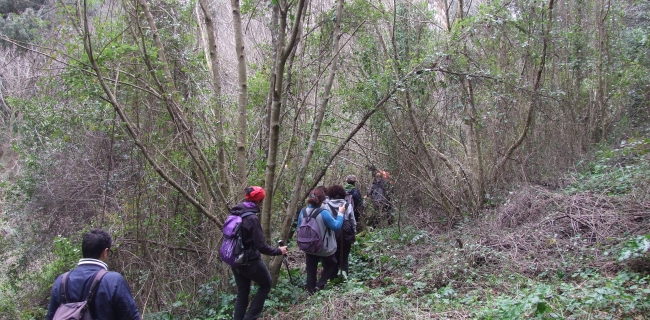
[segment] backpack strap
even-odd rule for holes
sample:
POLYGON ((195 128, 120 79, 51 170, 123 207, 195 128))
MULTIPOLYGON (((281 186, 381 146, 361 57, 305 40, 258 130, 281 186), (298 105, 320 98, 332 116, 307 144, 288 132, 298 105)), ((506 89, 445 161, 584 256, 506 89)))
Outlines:
POLYGON ((333 207, 332 205, 328 203, 328 205, 327 203, 328 207, 331 209, 331 213, 333 216, 336 211, 338 214, 338 208, 333 207))
MULTIPOLYGON (((311 218, 316 218, 321 212, 325 210, 321 207, 319 207, 312 211, 312 213, 308 216, 311 218)), ((328 234, 333 231, 326 225, 325 226, 325 234, 328 234)), ((329 207, 329 204, 328 205, 329 207)))
POLYGON ((67 300, 67 296, 66 285, 70 271, 64 273, 61 281, 60 293, 61 295, 61 303, 64 304, 68 302, 67 300))
POLYGON ((95 274, 93 281, 90 286, 89 290, 86 296, 85 300, 88 304, 91 301, 101 280, 106 273, 108 273, 108 271, 102 268, 95 274))
POLYGON ((254 212, 246 212, 240 215, 240 216, 242 219, 247 216, 253 215, 256 213, 254 212))
POLYGON ((306 207, 302 209, 300 213, 302 216, 302 218, 303 220, 309 218, 309 219, 317 217, 324 209, 320 208, 316 208, 309 213, 306 211, 307 207, 306 207))
MULTIPOLYGON (((344 220, 350 220, 348 219, 347 218, 347 211, 349 207, 350 203, 346 201, 345 204, 346 211, 342 213, 344 220)), ((339 213, 338 210, 339 209, 332 206, 332 205, 328 203, 328 205, 333 212, 337 212, 337 214, 339 213)))
POLYGON ((308 216, 311 218, 316 218, 324 209, 320 207, 312 211, 312 213, 308 216))
MULTIPOLYGON (((243 243, 244 236, 243 219, 248 216, 255 215, 255 212, 246 212, 242 214, 241 213, 240 217, 242 220, 242 221, 237 227, 237 228, 240 232, 242 241, 243 243)), ((249 235, 247 234, 246 234, 247 236, 249 235)))
MULTIPOLYGON (((99 283, 103 277, 107 272, 106 270, 102 268, 96 273, 90 286, 87 294, 84 300, 88 302, 93 298, 94 294, 99 283)), ((62 278, 61 283, 60 291, 62 300, 61 299, 61 304, 68 303, 67 290, 67 283, 69 279, 70 270, 69 272, 64 273, 62 278)))

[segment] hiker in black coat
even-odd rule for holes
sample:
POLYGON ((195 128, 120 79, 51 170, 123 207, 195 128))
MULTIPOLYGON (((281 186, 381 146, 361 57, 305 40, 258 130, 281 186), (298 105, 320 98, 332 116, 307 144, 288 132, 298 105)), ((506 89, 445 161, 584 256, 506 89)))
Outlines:
POLYGON ((379 211, 390 211, 391 207, 390 199, 388 194, 388 190, 389 185, 387 180, 380 171, 375 174, 375 177, 369 190, 367 195, 371 198, 374 208, 379 211))
POLYGON ((346 183, 344 188, 348 195, 351 195, 353 200, 353 207, 355 219, 358 223, 363 212, 364 208, 363 198, 360 192, 356 186, 357 179, 355 175, 348 175, 346 178, 346 183))
POLYGON ((237 296, 235 304, 234 320, 249 319, 257 319, 261 313, 266 299, 271 290, 272 280, 271 276, 265 264, 261 259, 261 254, 272 255, 272 256, 283 255, 287 254, 287 247, 285 246, 274 248, 266 244, 259 218, 256 214, 260 212, 260 204, 265 197, 265 192, 263 188, 254 186, 246 188, 246 193, 245 200, 241 203, 231 208, 230 214, 237 215, 241 215, 246 212, 254 212, 255 214, 244 217, 241 222, 242 232, 242 240, 247 258, 247 263, 237 267, 232 267, 233 274, 237 285, 237 296), (254 298, 249 307, 249 298, 251 287, 251 281, 256 282, 260 286, 254 298))

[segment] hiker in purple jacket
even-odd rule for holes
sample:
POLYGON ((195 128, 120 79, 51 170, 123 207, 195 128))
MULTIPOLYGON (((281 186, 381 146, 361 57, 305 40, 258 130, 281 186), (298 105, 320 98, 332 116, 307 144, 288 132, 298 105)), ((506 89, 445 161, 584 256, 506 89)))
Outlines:
POLYGON ((261 211, 259 206, 265 197, 265 192, 263 188, 254 186, 245 189, 246 193, 244 201, 230 209, 230 214, 239 216, 247 212, 254 212, 255 214, 244 217, 241 222, 242 232, 242 240, 247 258, 247 263, 237 267, 232 267, 233 272, 237 286, 237 296, 235 304, 234 320, 249 319, 257 319, 261 313, 266 299, 271 290, 272 280, 271 276, 265 264, 261 259, 261 254, 275 256, 287 254, 287 247, 285 246, 274 248, 266 244, 259 217, 255 215, 261 211), (251 281, 256 282, 260 286, 249 307, 249 298, 251 287, 251 281))
MULTIPOLYGON (((95 276, 100 269, 109 270, 106 261, 112 242, 111 237, 106 231, 99 229, 94 229, 83 235, 82 246, 82 254, 83 258, 79 261, 78 266, 69 273, 66 284, 66 303, 83 301, 95 276)), ((141 319, 138 309, 128 285, 122 275, 116 272, 108 272, 101 278, 94 295, 93 301, 89 302, 89 309, 92 319, 109 320, 117 319, 136 320, 141 319)), ((59 276, 55 281, 51 291, 51 296, 46 319, 51 320, 57 309, 62 303, 61 284, 62 276, 59 276)))

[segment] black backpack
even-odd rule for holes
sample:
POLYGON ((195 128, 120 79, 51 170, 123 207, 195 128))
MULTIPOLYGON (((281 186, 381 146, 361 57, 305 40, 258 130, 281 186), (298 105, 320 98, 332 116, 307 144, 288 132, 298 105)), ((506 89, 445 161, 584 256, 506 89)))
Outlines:
POLYGON ((89 306, 93 298, 100 281, 107 272, 106 270, 102 268, 96 273, 87 293, 84 300, 79 302, 68 302, 66 294, 66 285, 68 280, 68 276, 70 272, 66 272, 63 276, 61 282, 60 293, 62 298, 61 303, 57 309, 52 319, 53 320, 92 320, 89 310, 89 306))

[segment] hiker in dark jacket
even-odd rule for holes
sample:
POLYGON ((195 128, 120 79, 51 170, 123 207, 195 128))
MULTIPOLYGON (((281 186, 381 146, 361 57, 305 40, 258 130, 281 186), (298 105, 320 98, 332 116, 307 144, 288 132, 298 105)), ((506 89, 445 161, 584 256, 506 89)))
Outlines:
MULTIPOLYGON (((109 270, 106 261, 112 242, 110 235, 102 229, 94 229, 83 235, 82 246, 82 254, 83 258, 79 260, 78 266, 69 273, 66 284, 66 302, 62 302, 61 285, 62 275, 55 280, 52 290, 46 319, 51 320, 59 306, 63 303, 78 302, 83 301, 95 276, 100 269, 109 270)), ((105 320, 124 319, 137 320, 141 319, 139 312, 128 285, 122 275, 116 272, 108 272, 101 279, 98 285, 93 299, 89 304, 89 312, 93 319, 105 320)))
MULTIPOLYGON (((327 190, 327 196, 330 198, 326 205, 331 212, 337 212, 341 206, 346 207, 345 211, 337 215, 344 217, 344 224, 347 219, 350 222, 353 229, 351 235, 356 234, 356 227, 357 223, 354 215, 353 204, 347 202, 345 198, 347 194, 344 188, 339 185, 332 185, 327 190)), ((336 234, 337 249, 335 255, 337 262, 337 275, 339 270, 344 271, 346 275, 349 273, 349 256, 353 242, 346 239, 347 237, 342 227, 336 234)), ((335 278, 336 274, 332 277, 335 278)))
MULTIPOLYGON (((345 207, 340 207, 338 217, 334 217, 328 209, 324 209, 316 218, 321 230, 332 230, 329 232, 324 232, 327 241, 331 242, 334 250, 325 254, 325 245, 321 253, 305 253, 306 267, 306 289, 311 295, 317 290, 322 290, 329 279, 336 275, 337 271, 337 261, 335 257, 336 247, 335 232, 339 230, 343 223, 343 214, 346 210, 345 207), (323 268, 319 280, 316 282, 316 276, 319 260, 322 264, 323 268)), ((302 225, 301 224, 303 212, 309 215, 312 211, 321 207, 326 196, 322 190, 317 188, 311 191, 308 200, 308 206, 302 210, 298 216, 298 226, 302 225)))
POLYGON ((260 212, 260 204, 265 197, 265 192, 263 188, 254 186, 245 189, 246 193, 244 201, 230 209, 230 214, 240 216, 244 213, 249 212, 254 212, 255 214, 244 217, 241 222, 242 232, 242 240, 247 258, 248 263, 240 266, 231 268, 233 272, 237 286, 237 296, 235 304, 234 320, 249 319, 257 319, 261 313, 266 299, 271 290, 272 280, 271 276, 265 264, 261 259, 261 254, 275 256, 287 254, 287 246, 275 248, 266 244, 259 218, 256 214, 260 212), (260 286, 249 307, 249 298, 251 287, 251 281, 256 282, 260 286))
POLYGON ((358 222, 362 213, 364 208, 363 199, 360 192, 356 187, 357 180, 355 175, 348 175, 346 178, 346 183, 344 187, 345 191, 352 196, 353 202, 353 207, 355 220, 358 222))
POLYGON ((369 188, 367 196, 369 196, 373 202, 373 206, 376 210, 380 210, 385 211, 390 210, 390 198, 387 191, 389 185, 387 180, 381 171, 376 172, 376 173, 370 189, 369 188))

